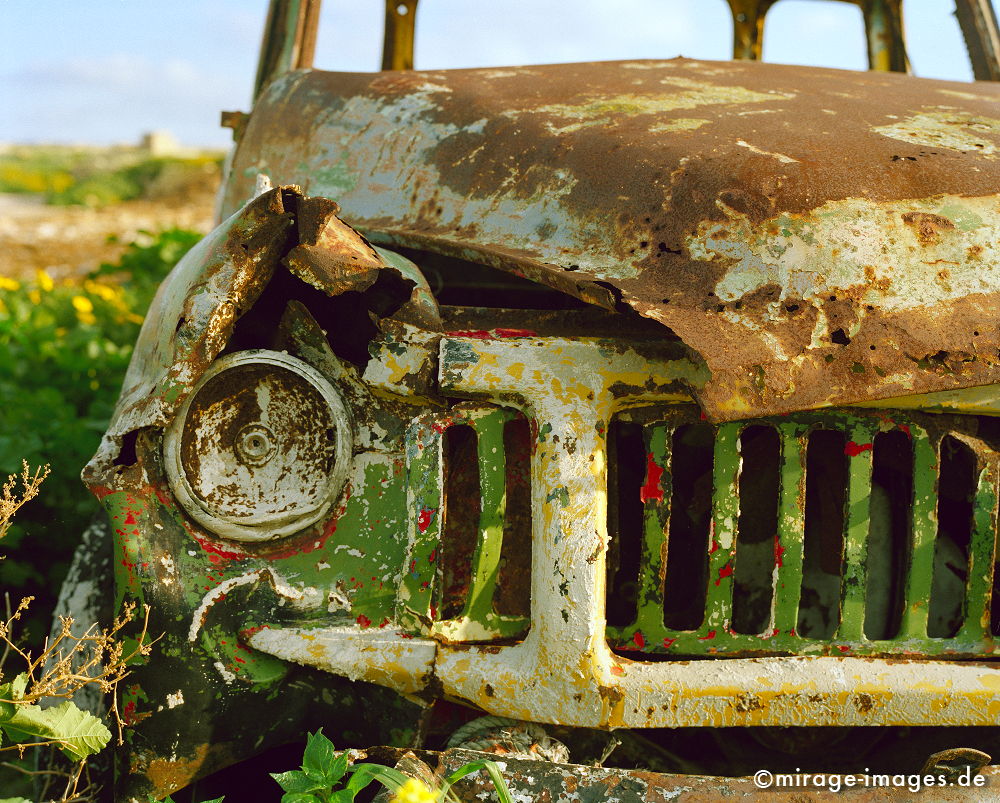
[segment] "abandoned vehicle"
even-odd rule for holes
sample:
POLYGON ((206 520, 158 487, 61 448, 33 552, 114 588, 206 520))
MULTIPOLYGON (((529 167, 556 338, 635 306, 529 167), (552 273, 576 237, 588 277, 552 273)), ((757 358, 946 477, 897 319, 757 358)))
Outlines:
POLYGON ((223 115, 236 139, 221 197, 221 222, 166 279, 145 322, 112 424, 83 477, 108 511, 109 528, 89 534, 89 549, 110 543, 115 602, 148 604, 157 653, 127 680, 119 706, 129 726, 118 772, 121 799, 158 798, 321 725, 338 747, 445 751, 450 733, 482 715, 536 723, 569 747, 574 762, 597 760, 614 730, 623 744, 600 768, 509 761, 511 787, 531 797, 585 788, 636 801, 701 787, 752 795, 752 767, 842 771, 917 763, 946 748, 991 749, 1000 712, 996 554, 1000 451, 1000 99, 996 22, 988 0, 956 2, 979 83, 916 79, 905 72, 900 0, 863 0, 871 73, 759 63, 766 0, 732 0, 736 61, 662 60, 433 71, 411 70, 415 0, 387 3, 385 70, 367 74, 312 70, 318 0, 272 0, 252 112, 223 115))

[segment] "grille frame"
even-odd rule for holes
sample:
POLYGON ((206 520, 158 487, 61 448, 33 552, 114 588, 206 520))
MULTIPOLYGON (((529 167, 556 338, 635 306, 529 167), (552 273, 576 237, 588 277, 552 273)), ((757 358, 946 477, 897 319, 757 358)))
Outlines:
MULTIPOLYGON (((997 533, 998 454, 972 433, 972 417, 883 410, 836 409, 716 424, 707 594, 704 619, 699 627, 689 630, 672 629, 663 624, 663 589, 670 495, 670 488, 644 500, 643 556, 664 555, 662 559, 641 563, 636 619, 628 625, 607 627, 608 643, 615 651, 637 660, 656 658, 852 655, 959 659, 995 656, 998 644, 991 625, 991 602, 997 533), (810 638, 797 633, 805 537, 806 454, 809 434, 819 428, 844 432, 848 443, 848 481, 843 546, 839 624, 832 638, 810 638), (900 626, 895 637, 869 640, 864 634, 867 549, 868 545, 873 445, 879 432, 904 431, 913 445, 913 500, 909 507, 911 537, 900 626), (740 458, 739 437, 746 428, 764 425, 777 430, 780 442, 778 529, 770 622, 759 635, 732 631, 734 569, 738 542, 740 458), (941 440, 950 435, 970 447, 976 458, 976 482, 962 625, 953 637, 927 636, 937 526, 937 464, 941 440)), ((669 437, 664 430, 700 419, 697 407, 690 405, 625 411, 619 416, 642 423, 652 458, 669 484, 669 437)))

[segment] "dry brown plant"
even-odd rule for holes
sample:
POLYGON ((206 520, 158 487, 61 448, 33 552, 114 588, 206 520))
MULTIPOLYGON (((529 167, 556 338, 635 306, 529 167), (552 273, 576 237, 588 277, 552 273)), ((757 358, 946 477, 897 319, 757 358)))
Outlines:
POLYGON ((37 496, 40 486, 50 472, 49 465, 38 468, 32 473, 26 461, 22 461, 22 473, 18 475, 9 475, 0 492, 0 540, 5 536, 11 524, 15 513, 26 503, 37 496), (18 483, 22 486, 21 491, 17 490, 18 483))
MULTIPOLYGON (((76 635, 72 617, 60 617, 58 628, 37 653, 18 645, 17 624, 32 602, 32 597, 23 598, 12 610, 9 595, 5 594, 6 616, 0 623, 0 644, 4 645, 0 659, 0 676, 16 674, 19 691, 8 699, 0 698, 0 705, 31 706, 55 700, 70 700, 75 693, 88 686, 97 686, 111 701, 110 714, 117 729, 118 743, 123 744, 122 724, 117 705, 116 686, 128 675, 130 664, 149 655, 154 641, 148 638, 148 606, 144 612, 140 633, 127 639, 123 631, 135 618, 135 603, 126 604, 107 629, 94 624, 76 635), (17 663, 16 671, 8 672, 8 662, 17 663)), ((43 799, 55 803, 82 803, 96 798, 100 790, 90 778, 86 759, 68 764, 56 756, 55 750, 69 746, 65 740, 53 738, 0 746, 0 751, 17 750, 22 758, 28 747, 49 749, 53 755, 40 762, 45 768, 33 770, 8 762, 3 766, 41 779, 43 799)), ((0 539, 6 534, 17 511, 38 494, 40 486, 49 473, 48 465, 32 472, 25 461, 21 475, 10 475, 0 490, 0 539)))

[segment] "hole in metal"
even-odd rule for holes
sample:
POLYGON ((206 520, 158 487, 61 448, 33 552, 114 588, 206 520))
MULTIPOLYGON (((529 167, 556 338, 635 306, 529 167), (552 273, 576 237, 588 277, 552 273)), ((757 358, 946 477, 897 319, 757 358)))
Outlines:
POLYGON ((957 634, 964 620, 963 603, 967 585, 970 547, 973 527, 973 512, 977 475, 977 459, 971 448, 953 436, 947 435, 941 441, 939 455, 938 503, 938 530, 935 542, 934 565, 928 619, 928 636, 934 638, 949 638, 957 634))
POLYGON ((873 443, 873 466, 865 579, 866 588, 864 633, 866 638, 873 640, 892 638, 898 633, 904 600, 905 576, 911 551, 911 514, 913 495, 913 450, 909 437, 899 429, 877 434, 873 443))
POLYGON ((460 616, 467 598, 471 581, 471 568, 477 543, 481 508, 479 467, 477 451, 477 437, 475 431, 468 425, 455 425, 445 431, 443 446, 444 494, 443 505, 442 554, 440 560, 442 579, 441 617, 449 619, 460 616))
POLYGON ((668 628, 679 630, 693 630, 700 626, 704 618, 707 582, 709 534, 712 508, 714 429, 709 424, 685 424, 675 430, 672 437, 671 466, 672 485, 664 605, 664 620, 668 628))
POLYGON ((775 564, 775 541, 778 530, 778 518, 780 454, 780 440, 774 428, 763 426, 750 426, 742 432, 739 442, 741 461, 739 480, 740 512, 738 522, 738 536, 735 560, 732 628, 736 633, 757 634, 764 632, 770 626, 773 595, 773 575, 775 564))
POLYGON ((608 432, 608 526, 609 542, 607 560, 607 594, 606 611, 607 623, 612 626, 626 626, 635 621, 637 614, 637 598, 643 524, 643 506, 641 494, 646 467, 642 425, 615 420, 610 424, 608 432))
POLYGON ((845 453, 846 438, 843 432, 819 429, 810 433, 807 443, 803 570, 797 625, 798 635, 808 638, 827 639, 833 636, 839 623, 846 494, 848 475, 847 457, 845 453))
POLYGON ((505 424, 503 436, 505 459, 505 487, 506 499, 503 540, 501 550, 497 584, 494 592, 493 609, 500 615, 525 616, 530 615, 530 601, 532 546, 532 516, 530 472, 531 438, 528 420, 521 416, 505 424))

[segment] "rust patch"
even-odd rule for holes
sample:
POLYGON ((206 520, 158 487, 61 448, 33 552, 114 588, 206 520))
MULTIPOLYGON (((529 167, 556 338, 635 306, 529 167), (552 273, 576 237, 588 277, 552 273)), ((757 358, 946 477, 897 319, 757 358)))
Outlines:
MULTIPOLYGON (((154 794, 166 794, 181 789, 191 783, 194 779, 203 775, 202 769, 213 750, 212 746, 205 744, 200 744, 194 747, 193 753, 190 758, 174 759, 157 758, 150 760, 145 770, 145 774, 155 787, 154 794)), ((131 768, 133 773, 139 772, 142 768, 134 764, 131 768)))
POLYGON ((913 228, 921 245, 930 245, 937 244, 940 240, 941 231, 955 230, 955 224, 945 216, 924 212, 908 212, 901 215, 904 222, 913 228))

